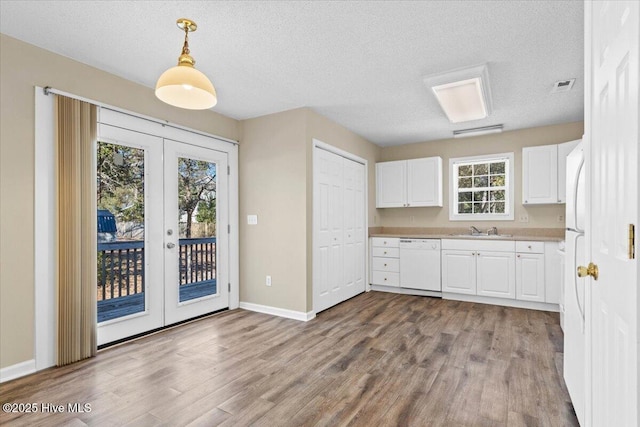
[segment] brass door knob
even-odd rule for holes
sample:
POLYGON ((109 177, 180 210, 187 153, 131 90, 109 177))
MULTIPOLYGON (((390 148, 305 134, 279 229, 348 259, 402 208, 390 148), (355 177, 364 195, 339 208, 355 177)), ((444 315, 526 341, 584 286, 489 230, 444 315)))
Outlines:
POLYGON ((577 271, 578 278, 579 277, 593 276, 594 280, 598 280, 598 276, 599 274, 597 265, 596 265, 591 262, 587 267, 582 266, 578 266, 577 271))

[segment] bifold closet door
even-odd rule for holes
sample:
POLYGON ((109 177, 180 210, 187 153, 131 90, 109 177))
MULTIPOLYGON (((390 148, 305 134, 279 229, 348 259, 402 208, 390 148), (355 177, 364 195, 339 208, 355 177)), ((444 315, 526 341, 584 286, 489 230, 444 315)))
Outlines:
POLYGON ((314 154, 314 233, 313 256, 314 264, 313 281, 314 311, 319 312, 365 291, 365 246, 364 165, 317 147, 314 154))

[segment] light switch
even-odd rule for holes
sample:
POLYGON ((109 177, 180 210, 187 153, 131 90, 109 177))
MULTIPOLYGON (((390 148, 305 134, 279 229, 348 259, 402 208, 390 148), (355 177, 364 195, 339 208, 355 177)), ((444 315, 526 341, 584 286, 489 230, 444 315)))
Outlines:
POLYGON ((247 215, 247 224, 252 225, 257 225, 258 221, 257 215, 247 215))

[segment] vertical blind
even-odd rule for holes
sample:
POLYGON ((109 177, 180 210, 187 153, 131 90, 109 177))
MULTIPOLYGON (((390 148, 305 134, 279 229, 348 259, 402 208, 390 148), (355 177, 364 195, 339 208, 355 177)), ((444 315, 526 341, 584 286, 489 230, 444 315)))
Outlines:
POLYGON ((58 346, 57 365, 61 366, 94 356, 97 350, 96 339, 96 307, 97 277, 96 270, 97 246, 95 156, 94 151, 97 135, 97 107, 92 104, 63 96, 56 95, 57 188, 58 222, 57 238, 58 242, 58 277, 57 288, 58 316, 58 346))

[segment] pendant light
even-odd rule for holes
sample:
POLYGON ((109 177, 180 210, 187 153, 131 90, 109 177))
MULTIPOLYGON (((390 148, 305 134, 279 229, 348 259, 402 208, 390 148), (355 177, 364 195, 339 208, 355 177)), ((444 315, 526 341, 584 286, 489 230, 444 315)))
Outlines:
POLYGON ((177 27, 185 32, 185 38, 182 53, 178 59, 178 65, 171 68, 164 72, 157 81, 155 92, 157 98, 166 103, 180 108, 196 110, 207 109, 216 105, 217 99, 215 88, 208 78, 201 72, 194 68, 195 60, 191 57, 188 42, 188 36, 189 32, 193 32, 197 30, 197 25, 193 20, 182 18, 177 20, 177 27))

